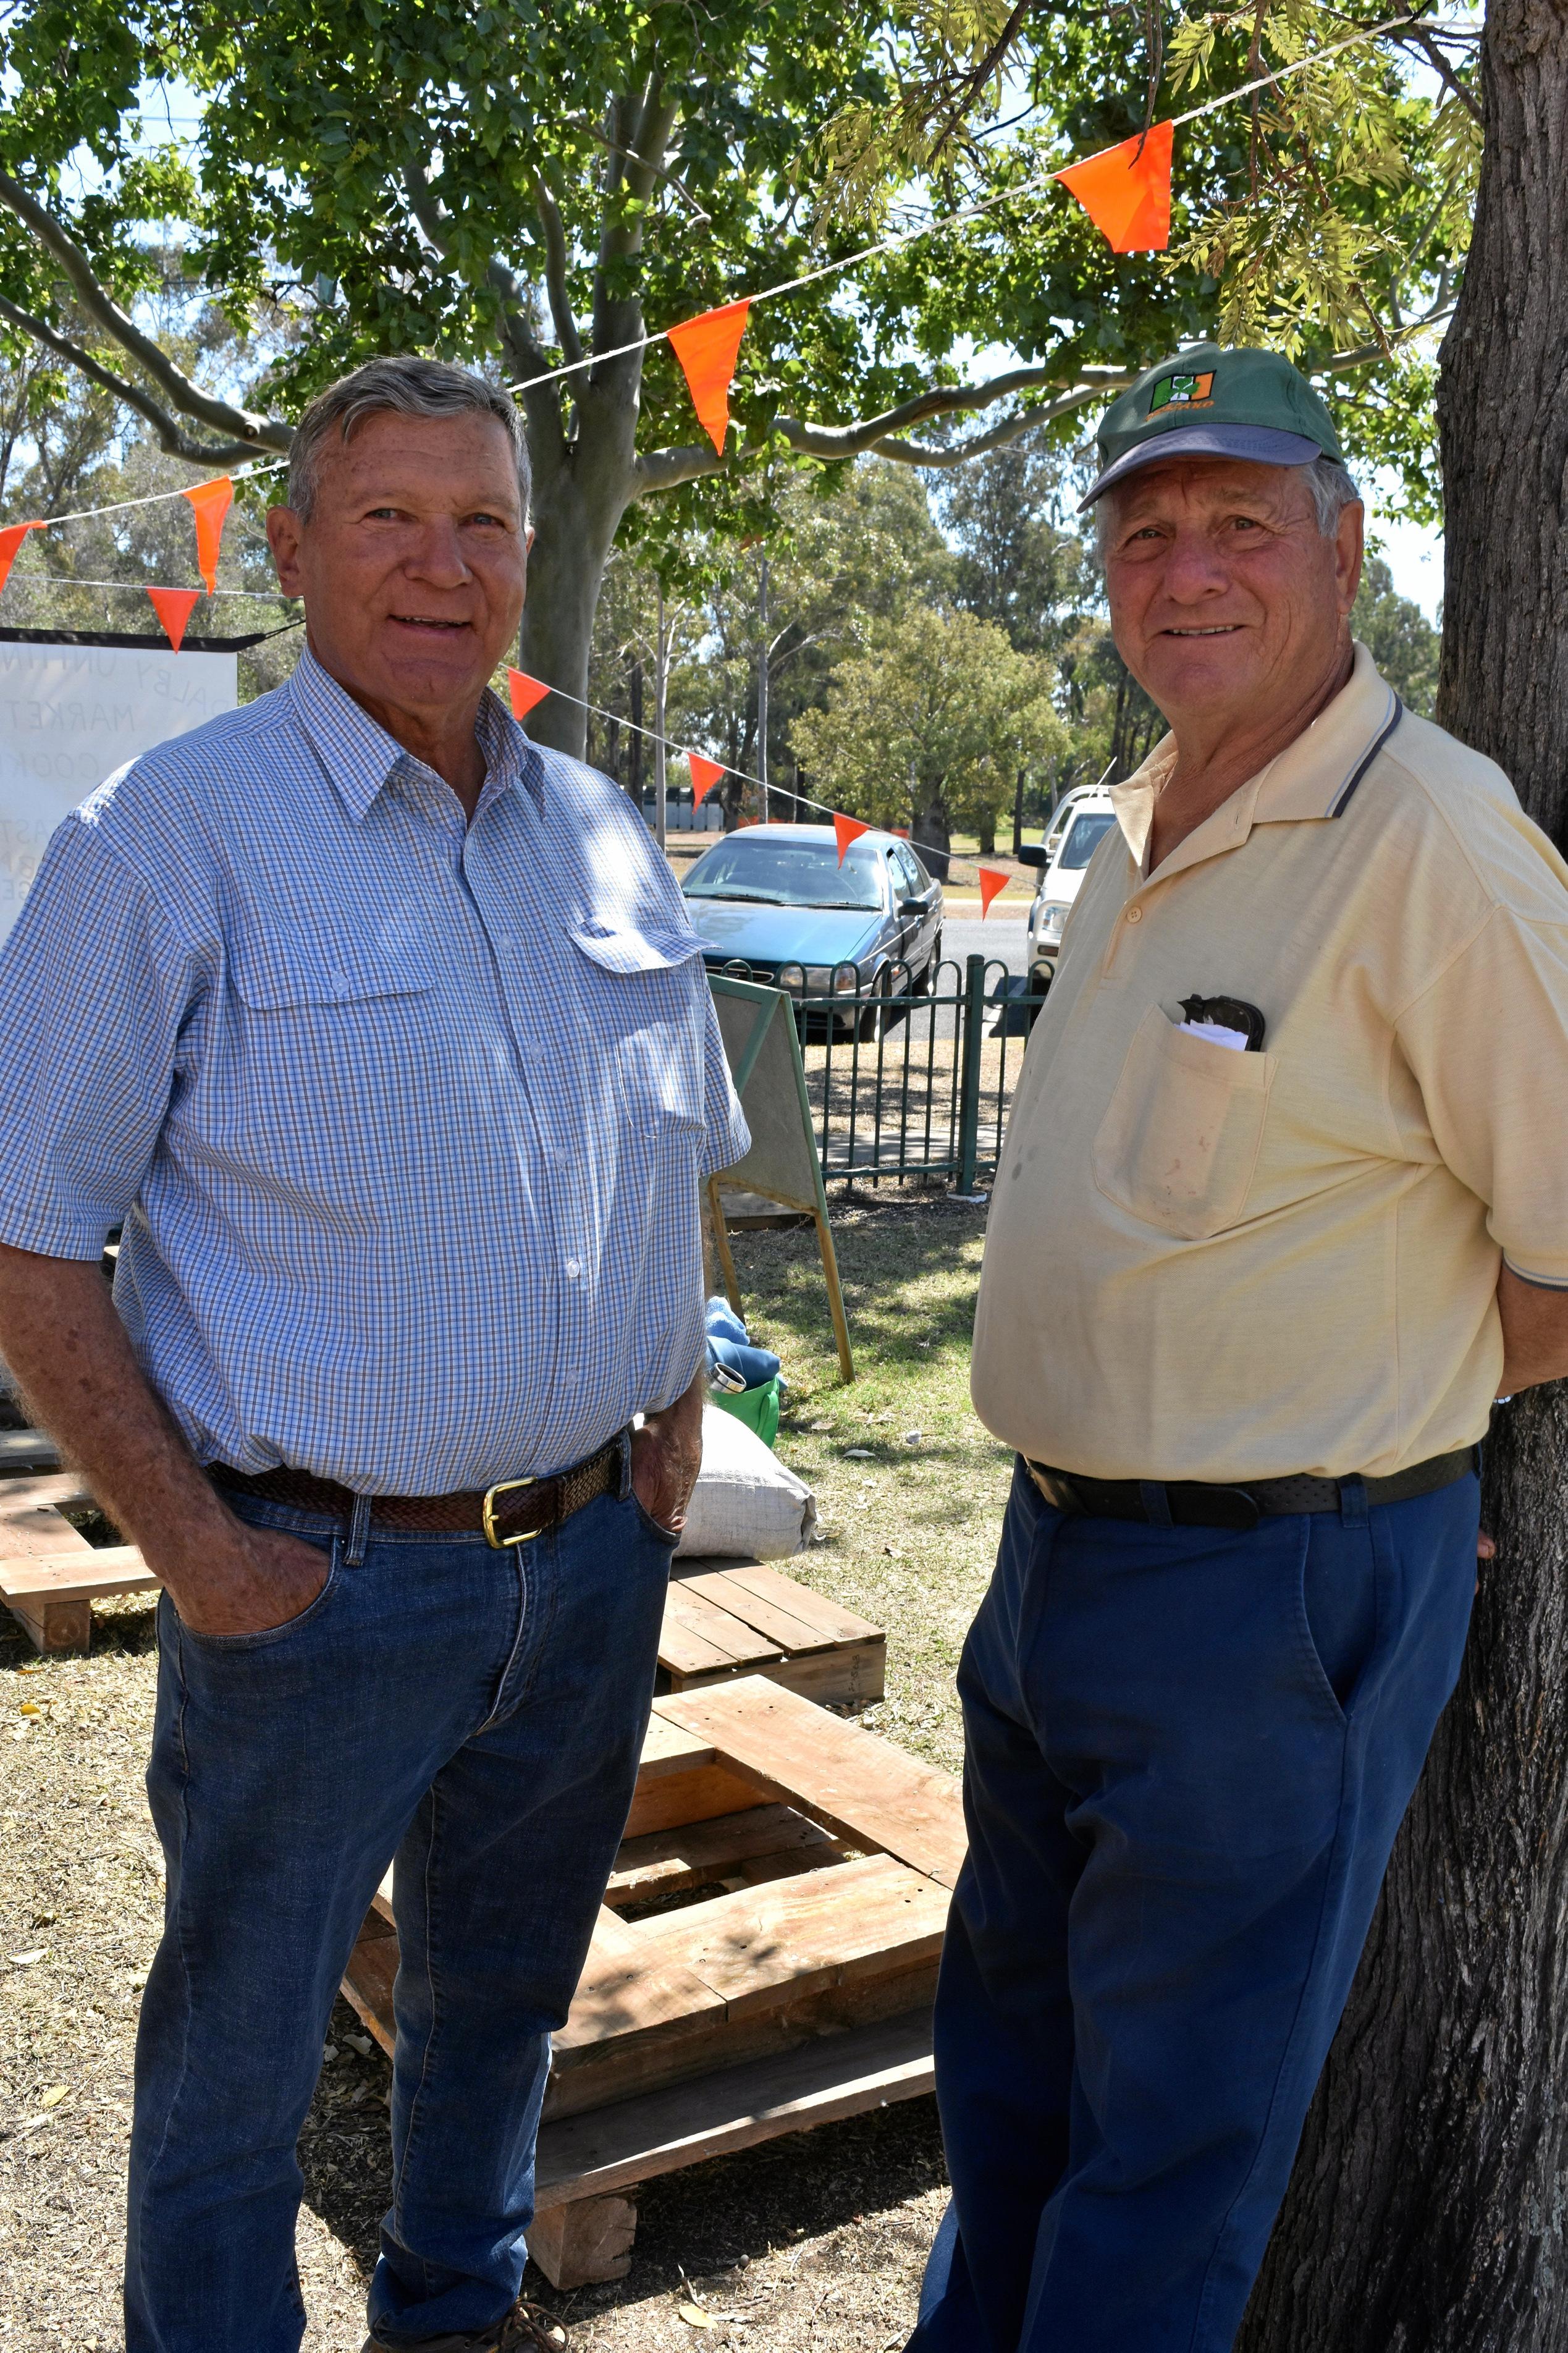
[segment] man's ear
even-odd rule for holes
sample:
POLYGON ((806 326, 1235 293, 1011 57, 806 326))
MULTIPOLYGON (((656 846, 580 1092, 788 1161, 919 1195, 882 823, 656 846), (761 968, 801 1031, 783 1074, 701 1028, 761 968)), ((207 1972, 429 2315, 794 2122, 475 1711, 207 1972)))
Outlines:
POLYGON ((1364 509, 1359 500, 1346 505, 1341 512, 1336 527, 1336 582, 1342 616, 1348 616, 1354 603, 1362 570, 1363 556, 1364 509))
POLYGON ((303 527, 301 520, 296 512, 285 505, 269 509, 266 520, 267 534, 280 587, 286 596, 299 596, 303 592, 300 555, 303 527))

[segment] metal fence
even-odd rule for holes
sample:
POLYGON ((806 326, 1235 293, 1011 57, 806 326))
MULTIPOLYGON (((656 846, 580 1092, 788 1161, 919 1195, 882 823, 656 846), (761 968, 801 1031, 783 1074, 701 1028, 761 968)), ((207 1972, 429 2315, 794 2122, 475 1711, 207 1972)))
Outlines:
POLYGON ((823 987, 824 970, 795 964, 761 967, 736 961, 724 967, 732 976, 782 988, 794 1001, 824 1176, 827 1183, 951 1182, 964 1194, 995 1171, 1005 1123, 1030 1030, 1045 997, 1045 987, 977 955, 932 965, 917 979, 900 963, 867 980, 854 965, 840 965, 823 987))

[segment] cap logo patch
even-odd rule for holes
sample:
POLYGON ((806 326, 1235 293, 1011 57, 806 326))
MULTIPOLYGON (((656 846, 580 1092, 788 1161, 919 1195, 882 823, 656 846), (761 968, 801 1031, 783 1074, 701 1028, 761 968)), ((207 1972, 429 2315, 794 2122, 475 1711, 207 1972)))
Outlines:
POLYGON ((1214 371, 1203 373, 1177 373, 1159 380, 1152 388, 1150 404, 1150 415, 1172 406, 1194 406, 1210 404, 1213 395, 1214 371))

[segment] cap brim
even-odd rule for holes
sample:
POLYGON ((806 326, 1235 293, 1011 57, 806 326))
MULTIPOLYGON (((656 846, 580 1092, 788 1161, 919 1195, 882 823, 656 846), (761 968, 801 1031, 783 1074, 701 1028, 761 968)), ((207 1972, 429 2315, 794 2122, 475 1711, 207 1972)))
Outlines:
POLYGON ((1268 427, 1196 421, 1165 429, 1126 450, 1098 476, 1077 512, 1083 512, 1111 487, 1132 473, 1152 463, 1187 459, 1228 458, 1280 466, 1302 465, 1331 453, 1310 438, 1268 427))

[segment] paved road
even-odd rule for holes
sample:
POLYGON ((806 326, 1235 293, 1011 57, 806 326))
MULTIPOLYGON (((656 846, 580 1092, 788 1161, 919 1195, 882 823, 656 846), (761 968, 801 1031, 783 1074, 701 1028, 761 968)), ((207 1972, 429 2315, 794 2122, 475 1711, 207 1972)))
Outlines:
POLYGON ((949 911, 943 921, 943 957, 962 963, 970 954, 979 954, 990 960, 1005 959, 1009 972, 1023 974, 1026 944, 1026 908, 1007 915, 997 910, 984 919, 949 911))

